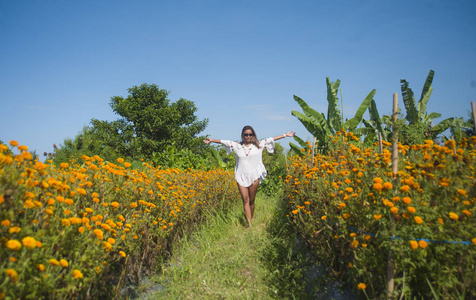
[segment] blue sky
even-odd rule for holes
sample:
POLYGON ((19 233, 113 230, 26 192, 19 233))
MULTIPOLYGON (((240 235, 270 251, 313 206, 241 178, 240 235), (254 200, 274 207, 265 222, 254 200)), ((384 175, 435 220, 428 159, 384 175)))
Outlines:
POLYGON ((195 102, 199 119, 208 118, 210 123, 204 133, 214 138, 238 139, 243 125, 253 125, 260 139, 292 130, 305 139, 310 136, 299 121, 290 114, 292 110, 302 111, 292 97, 298 95, 317 111, 327 113, 326 76, 332 81, 340 79, 346 118, 352 117, 360 103, 373 88, 377 90, 375 97, 380 114, 391 114, 393 93, 399 93, 399 105, 403 108, 400 91, 400 79, 406 78, 418 98, 429 70, 435 70, 432 93, 427 112, 440 112, 442 116, 437 122, 449 117, 468 117, 471 101, 476 101, 476 33, 476 1, 260 1, 195 0, 191 1, 0 1, 0 105, 0 141, 16 140, 41 154, 53 150, 53 144, 61 145, 65 138, 73 138, 94 118, 111 121, 117 119, 108 104, 112 96, 127 96, 127 88, 144 83, 153 84, 170 91, 169 97, 172 102, 182 98, 195 102))

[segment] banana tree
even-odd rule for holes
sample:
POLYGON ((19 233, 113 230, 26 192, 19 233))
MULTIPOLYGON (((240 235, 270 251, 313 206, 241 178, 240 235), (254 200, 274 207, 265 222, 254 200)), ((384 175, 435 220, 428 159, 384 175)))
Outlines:
POLYGON ((473 127, 474 126, 470 123, 463 121, 463 118, 452 118, 454 117, 443 120, 432 128, 431 129, 432 134, 437 135, 441 134, 442 133, 448 129, 450 129, 451 134, 455 141, 460 141, 463 135, 463 129, 469 129, 473 127))
POLYGON ((423 129, 423 135, 420 139, 434 139, 449 128, 456 138, 461 136, 461 129, 465 128, 469 125, 460 118, 448 118, 433 126, 433 120, 442 116, 441 114, 433 112, 428 114, 427 111, 427 105, 433 89, 431 85, 434 77, 434 71, 430 70, 424 84, 420 98, 418 102, 416 102, 413 92, 408 83, 405 79, 401 79, 401 91, 406 113, 405 119, 408 121, 407 130, 412 127, 416 128, 418 127, 423 129))
MULTIPOLYGON (((326 80, 327 88, 327 97, 328 105, 327 120, 324 113, 320 113, 313 109, 302 99, 295 95, 294 94, 294 99, 301 107, 303 112, 293 111, 291 112, 317 140, 319 144, 319 149, 327 149, 329 137, 333 135, 338 131, 342 129, 352 132, 356 130, 358 125, 362 122, 364 113, 370 105, 376 92, 375 89, 370 92, 360 105, 354 117, 344 122, 339 109, 337 93, 340 83, 340 79, 335 82, 331 82, 327 76, 326 80)), ((296 147, 290 146, 294 149, 296 147)))
POLYGON ((408 83, 405 79, 401 79, 401 88, 402 96, 404 104, 406 110, 406 114, 405 119, 410 123, 407 125, 411 125, 422 124, 426 126, 424 127, 429 127, 434 119, 441 117, 441 114, 435 112, 428 114, 427 111, 427 104, 433 89, 431 85, 433 80, 434 75, 434 71, 430 70, 423 87, 421 95, 417 104, 413 92, 408 83))
POLYGON ((380 131, 383 140, 387 140, 387 139, 391 132, 388 126, 383 126, 388 123, 390 117, 385 115, 380 118, 377 108, 376 103, 373 98, 368 109, 369 115, 369 120, 363 119, 362 122, 365 127, 355 129, 354 133, 365 137, 364 142, 370 144, 378 140, 377 136, 380 131))

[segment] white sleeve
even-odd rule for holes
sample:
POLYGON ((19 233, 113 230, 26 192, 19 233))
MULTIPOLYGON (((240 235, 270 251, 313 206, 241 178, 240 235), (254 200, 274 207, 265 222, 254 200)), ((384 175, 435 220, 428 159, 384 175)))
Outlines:
POLYGON ((231 154, 232 153, 234 149, 233 150, 234 146, 234 142, 233 142, 229 140, 221 140, 221 144, 225 146, 225 149, 227 154, 231 154))
POLYGON ((274 138, 271 137, 264 140, 264 146, 269 153, 274 153, 275 143, 274 138))

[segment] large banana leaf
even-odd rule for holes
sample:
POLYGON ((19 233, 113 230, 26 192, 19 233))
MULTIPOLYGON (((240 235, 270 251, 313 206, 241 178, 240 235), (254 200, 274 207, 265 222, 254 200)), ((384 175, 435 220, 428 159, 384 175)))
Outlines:
MULTIPOLYGON (((301 107, 307 118, 306 119, 307 121, 316 126, 319 126, 320 130, 326 132, 326 134, 331 134, 334 132, 333 131, 330 127, 323 114, 318 112, 310 107, 304 100, 299 97, 294 95, 294 99, 301 107)), ((293 111, 292 110, 292 114, 296 116, 300 113, 293 111)), ((311 131, 307 130, 312 133, 313 133, 313 135, 317 137, 313 132, 318 131, 316 130, 311 131)))
POLYGON ((433 89, 431 86, 428 91, 425 93, 421 99, 418 104, 418 114, 419 120, 423 120, 425 116, 427 108, 427 104, 431 95, 433 89))
POLYGON ((375 102, 372 98, 372 100, 369 107, 369 113, 370 121, 374 124, 376 131, 381 133, 383 139, 386 140, 387 138, 387 134, 385 130, 384 132, 383 125, 384 121, 379 117, 379 113, 375 102))
POLYGON ((316 136, 317 135, 319 130, 318 126, 321 126, 318 124, 315 123, 317 122, 312 122, 308 117, 300 112, 296 111, 292 111, 291 114, 298 118, 298 119, 303 125, 307 130, 310 133, 314 136, 316 136))
POLYGON ((217 161, 220 167, 222 168, 226 168, 226 164, 222 159, 218 152, 214 147, 209 147, 209 148, 211 151, 213 156, 217 161))
POLYGON ((424 98, 424 94, 425 96, 429 91, 431 89, 431 85, 433 80, 434 75, 434 71, 432 70, 430 70, 425 82, 420 99, 420 101, 424 98))
POLYGON ((433 112, 433 113, 428 114, 423 120, 423 123, 427 125, 428 127, 434 119, 441 117, 441 114, 433 112))
POLYGON ((304 156, 304 152, 300 150, 303 148, 301 147, 300 147, 290 142, 289 145, 290 145, 290 149, 296 154, 301 157, 304 156))
POLYGON ((338 103, 338 99, 337 95, 340 84, 340 80, 336 80, 336 82, 331 82, 327 76, 326 80, 327 88, 328 111, 327 118, 327 122, 332 129, 332 133, 333 132, 340 130, 342 126, 340 112, 338 103))
POLYGON ((375 95, 376 91, 374 88, 367 96, 363 101, 357 111, 354 117, 349 120, 346 121, 343 125, 344 129, 348 130, 349 131, 353 131, 361 122, 363 118, 363 116, 365 112, 368 108, 373 100, 373 96, 375 95))
POLYGON ((456 140, 459 141, 461 137, 461 132, 463 128, 471 128, 473 125, 467 122, 463 121, 463 118, 457 118, 451 117, 453 118, 448 118, 440 122, 432 128, 431 127, 431 131, 434 136, 438 135, 442 133, 448 129, 450 129, 456 140))
POLYGON ((405 118, 410 124, 414 124, 419 122, 418 116, 418 112, 416 106, 416 104, 413 92, 409 86, 408 82, 404 79, 402 79, 401 82, 401 88, 402 96, 404 104, 407 114, 405 118))

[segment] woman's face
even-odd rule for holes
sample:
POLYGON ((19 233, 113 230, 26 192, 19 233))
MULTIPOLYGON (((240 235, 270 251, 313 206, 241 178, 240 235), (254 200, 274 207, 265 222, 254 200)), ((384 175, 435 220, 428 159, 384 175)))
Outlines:
POLYGON ((251 143, 252 140, 254 135, 252 130, 250 129, 246 129, 248 130, 245 130, 243 134, 244 142, 247 143, 251 143))

